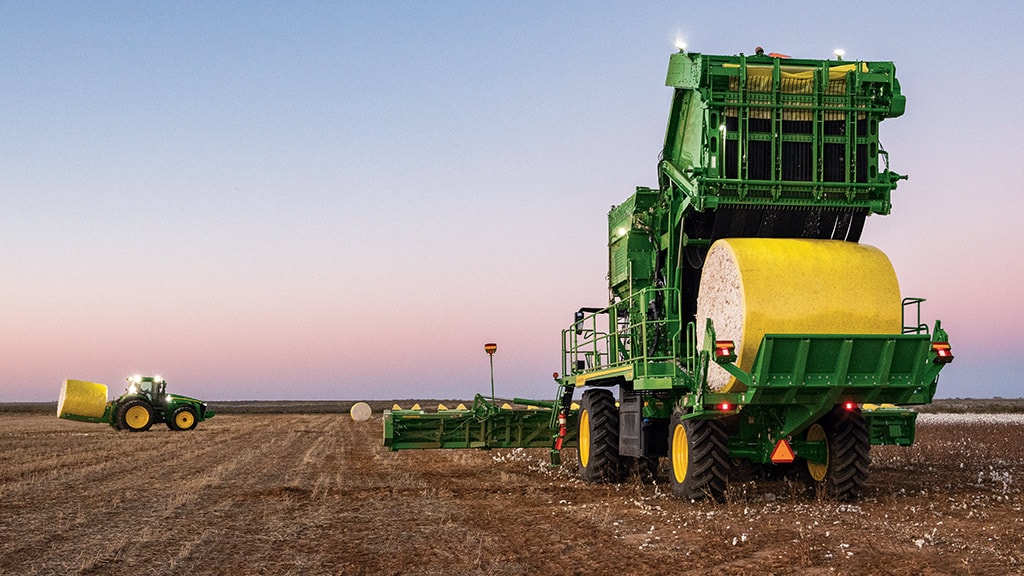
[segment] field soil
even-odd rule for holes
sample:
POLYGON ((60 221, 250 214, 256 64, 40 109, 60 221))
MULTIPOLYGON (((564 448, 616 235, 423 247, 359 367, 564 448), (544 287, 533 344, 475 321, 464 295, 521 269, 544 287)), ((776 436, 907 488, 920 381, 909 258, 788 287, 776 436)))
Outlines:
POLYGON ((191 432, 171 432, 161 425, 145 433, 118 432, 107 426, 59 420, 49 413, 0 412, 0 574, 556 574, 1024 574, 1024 519, 1020 486, 1024 473, 1024 420, 1018 415, 922 415, 914 448, 873 447, 870 491, 857 502, 839 502, 807 493, 799 483, 787 480, 733 481, 725 503, 694 503, 671 498, 664 467, 655 483, 585 484, 577 479, 574 451, 567 451, 563 468, 548 468, 546 450, 444 451, 387 452, 383 446, 380 413, 367 422, 354 422, 345 414, 222 413, 191 432))

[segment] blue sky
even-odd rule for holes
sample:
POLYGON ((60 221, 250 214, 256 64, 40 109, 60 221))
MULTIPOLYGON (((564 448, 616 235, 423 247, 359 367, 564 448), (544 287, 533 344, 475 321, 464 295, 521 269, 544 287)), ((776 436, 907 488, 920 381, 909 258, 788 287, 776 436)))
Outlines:
POLYGON ((1020 100, 1024 75, 1016 41, 1024 9, 1012 2, 959 5, 865 2, 826 11, 820 3, 647 3, 641 7, 604 3, 247 3, 0 2, 0 73, 6 81, 0 96, 0 303, 0 398, 12 401, 53 400, 64 377, 96 380, 118 388, 130 373, 160 373, 182 392, 214 399, 317 399, 467 397, 490 388, 484 341, 498 341, 495 369, 499 395, 553 396, 550 372, 560 370, 559 334, 577 307, 606 302, 606 212, 639 185, 653 185, 672 91, 663 85, 668 59, 680 34, 694 52, 734 54, 764 48, 800 57, 828 57, 841 46, 849 59, 894 60, 908 102, 906 115, 881 125, 893 170, 911 175, 894 193, 894 214, 869 219, 862 241, 885 250, 894 263, 904 295, 928 297, 924 316, 943 318, 957 356, 940 381, 940 396, 1017 397, 1024 361, 1014 345, 1024 337, 1024 236, 1019 221, 1024 205, 1020 100))

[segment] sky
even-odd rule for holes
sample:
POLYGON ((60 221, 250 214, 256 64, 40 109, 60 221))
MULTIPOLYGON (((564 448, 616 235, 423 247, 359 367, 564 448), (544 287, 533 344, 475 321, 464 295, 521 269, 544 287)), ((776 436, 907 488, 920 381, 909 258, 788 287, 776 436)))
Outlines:
POLYGON ((957 359, 940 376, 939 397, 1021 397, 1024 331, 1024 158, 1019 3, 860 2, 825 11, 819 2, 710 2, 586 3, 552 2, 60 2, 8 0, 0 7, 0 401, 54 401, 65 377, 106 383, 117 394, 130 374, 160 374, 179 393, 210 400, 464 398, 491 389, 485 342, 497 342, 493 376, 498 396, 553 398, 552 372, 561 371, 561 333, 578 307, 607 304, 606 217, 639 186, 655 186, 672 91, 664 85, 668 60, 680 35, 691 51, 713 54, 753 53, 756 46, 798 57, 826 58, 842 47, 848 60, 894 60, 908 112, 880 126, 893 171, 910 175, 893 194, 893 214, 869 218, 861 241, 889 254, 905 296, 925 297, 924 319, 942 319, 957 359))

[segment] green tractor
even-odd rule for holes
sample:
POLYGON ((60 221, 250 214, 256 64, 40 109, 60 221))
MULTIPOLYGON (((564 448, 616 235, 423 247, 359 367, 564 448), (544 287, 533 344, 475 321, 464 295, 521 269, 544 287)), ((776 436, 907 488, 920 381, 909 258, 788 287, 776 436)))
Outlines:
POLYGON ((158 376, 149 377, 136 375, 127 379, 129 384, 124 394, 112 401, 106 401, 107 387, 101 384, 76 380, 65 380, 58 404, 58 417, 72 420, 110 424, 114 429, 140 432, 148 430, 153 424, 163 422, 173 431, 193 430, 198 423, 214 416, 214 412, 208 407, 207 403, 194 398, 168 393, 166 381, 158 376))

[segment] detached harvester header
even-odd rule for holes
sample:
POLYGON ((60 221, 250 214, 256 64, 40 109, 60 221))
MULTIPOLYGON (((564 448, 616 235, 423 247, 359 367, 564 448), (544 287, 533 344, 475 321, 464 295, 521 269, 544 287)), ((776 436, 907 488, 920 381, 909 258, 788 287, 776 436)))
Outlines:
POLYGON ((716 56, 682 52, 671 55, 667 80, 674 93, 656 188, 641 188, 608 214, 609 305, 581 308, 563 335, 563 365, 554 402, 515 400, 544 410, 501 409, 479 396, 472 410, 429 413, 396 410, 385 414, 385 443, 393 449, 534 446, 550 446, 554 464, 562 447, 578 444, 581 476, 587 481, 617 481, 629 468, 656 469, 659 457, 668 457, 673 493, 684 498, 721 497, 732 467, 795 464, 809 483, 839 497, 855 497, 866 487, 871 444, 911 445, 914 441, 916 413, 901 407, 931 402, 941 367, 952 360, 947 335, 937 320, 932 330, 920 321, 920 298, 901 298, 893 267, 881 250, 858 244, 867 216, 889 214, 891 193, 903 176, 889 170, 888 156, 879 143, 879 123, 902 114, 906 105, 892 63, 794 59, 760 53, 755 56, 716 56), (578 411, 571 406, 575 388, 584 388, 578 411))

